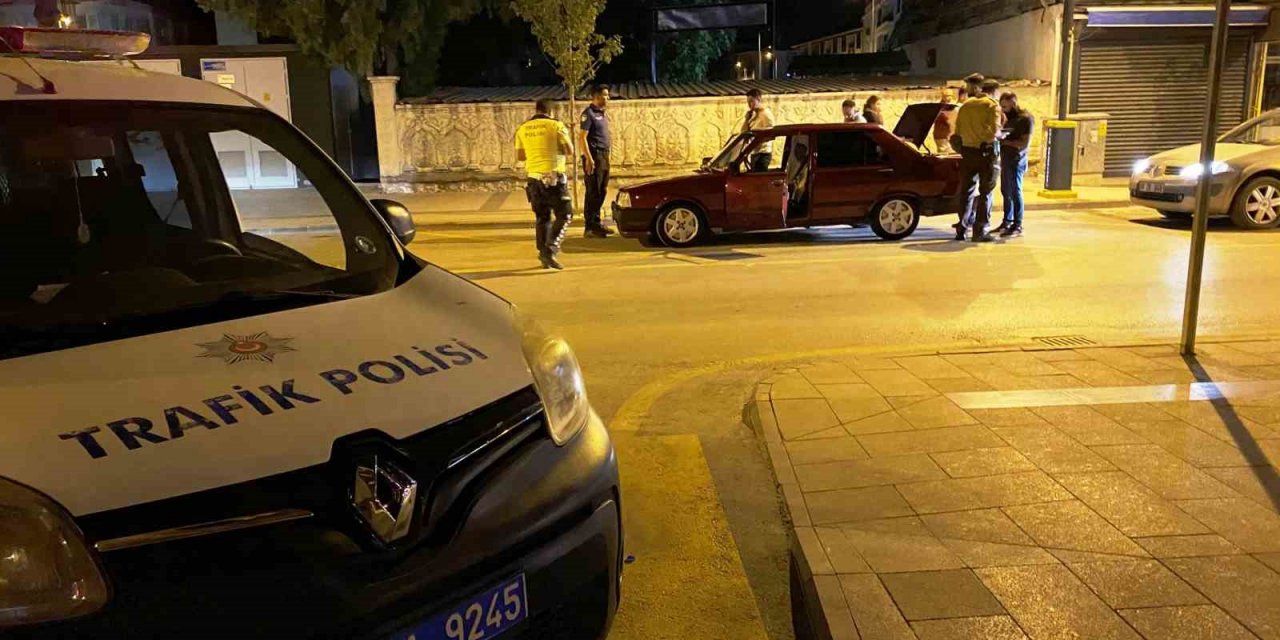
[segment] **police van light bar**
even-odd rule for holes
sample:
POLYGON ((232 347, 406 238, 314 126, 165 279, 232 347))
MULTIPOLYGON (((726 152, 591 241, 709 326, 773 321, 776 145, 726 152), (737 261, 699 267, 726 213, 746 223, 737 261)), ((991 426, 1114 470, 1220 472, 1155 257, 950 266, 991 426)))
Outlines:
POLYGON ((8 46, 0 47, 0 52, 9 52, 35 54, 64 54, 122 56, 142 53, 150 44, 151 36, 145 33, 135 32, 38 28, 11 26, 1 26, 0 31, 0 41, 8 46))

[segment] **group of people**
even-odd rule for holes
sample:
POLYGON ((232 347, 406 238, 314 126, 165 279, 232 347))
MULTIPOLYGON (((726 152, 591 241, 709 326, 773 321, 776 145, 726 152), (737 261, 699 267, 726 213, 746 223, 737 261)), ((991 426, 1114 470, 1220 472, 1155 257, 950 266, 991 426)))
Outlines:
POLYGON ((1019 105, 1017 94, 1009 90, 997 97, 999 83, 980 74, 972 74, 966 78, 959 109, 941 114, 934 126, 934 138, 940 154, 953 150, 961 154, 960 169, 961 173, 960 194, 964 200, 955 229, 958 242, 969 238, 975 242, 992 242, 996 234, 1008 239, 1022 235, 1025 208, 1022 191, 1034 125, 1033 116, 1019 105), (1000 225, 988 231, 997 176, 1004 205, 1004 216, 1000 225))
MULTIPOLYGON (((566 173, 567 159, 574 156, 574 141, 565 125, 551 116, 551 100, 541 99, 536 102, 534 115, 517 129, 515 139, 517 159, 524 162, 527 175, 525 193, 535 215, 535 242, 543 269, 563 269, 557 257, 574 210, 566 173)), ((606 110, 610 97, 608 85, 596 85, 592 90, 591 101, 582 113, 577 135, 577 147, 580 151, 586 191, 584 202, 585 224, 584 236, 588 238, 606 238, 614 233, 603 223, 601 210, 605 202, 610 170, 611 134, 606 110)))
MULTIPOLYGON (((1008 239, 1023 234, 1024 207, 1022 189, 1034 124, 1032 115, 1019 106, 1017 93, 1008 90, 997 98, 999 83, 973 73, 959 92, 960 108, 943 110, 934 125, 933 136, 938 154, 960 153, 960 197, 964 199, 956 229, 956 240, 991 242, 996 234, 1008 239), (1004 204, 1004 221, 988 232, 993 194, 998 177, 1004 204)), ((541 264, 546 269, 563 269, 557 258, 573 209, 566 173, 567 158, 574 157, 575 139, 564 124, 550 116, 551 102, 545 99, 537 101, 534 115, 516 130, 517 158, 525 163, 527 178, 525 192, 535 214, 535 238, 541 264)), ((596 85, 592 90, 590 104, 583 110, 575 141, 585 177, 585 238, 606 238, 614 233, 601 220, 609 179, 611 138, 607 108, 611 94, 607 85, 596 85)), ((775 121, 760 89, 751 89, 746 95, 748 109, 739 126, 742 133, 773 128, 775 121)), ((853 99, 842 103, 844 122, 884 125, 879 96, 868 96, 860 113, 853 99)), ((754 148, 747 162, 750 171, 767 171, 773 159, 773 139, 754 148)), ((950 92, 944 92, 943 103, 952 102, 950 92)))

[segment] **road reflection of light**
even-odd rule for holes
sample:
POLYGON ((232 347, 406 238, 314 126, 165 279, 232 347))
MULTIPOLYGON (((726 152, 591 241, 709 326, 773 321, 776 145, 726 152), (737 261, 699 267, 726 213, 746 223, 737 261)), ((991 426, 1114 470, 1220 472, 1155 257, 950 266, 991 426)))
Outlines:
MULTIPOLYGON (((1161 314, 1167 316, 1180 317, 1184 309, 1190 251, 1189 236, 1188 242, 1168 252, 1160 264, 1162 279, 1167 285, 1168 294, 1159 306, 1161 314)), ((1207 243, 1203 265, 1201 283, 1201 308, 1203 312, 1213 290, 1212 284, 1217 278, 1217 261, 1211 244, 1207 243)))

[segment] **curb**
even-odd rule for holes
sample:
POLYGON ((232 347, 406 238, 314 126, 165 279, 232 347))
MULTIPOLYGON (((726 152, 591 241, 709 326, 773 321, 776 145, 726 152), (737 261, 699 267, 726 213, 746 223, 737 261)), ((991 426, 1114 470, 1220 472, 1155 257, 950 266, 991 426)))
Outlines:
MULTIPOLYGON (((772 385, 784 376, 799 371, 799 365, 821 362, 823 357, 792 360, 755 385, 754 392, 744 406, 741 420, 761 438, 765 446, 783 507, 790 540, 790 575, 793 624, 797 640, 857 640, 858 636, 853 616, 834 566, 817 535, 777 422, 771 398, 772 385)), ((1000 346, 892 352, 885 352, 876 356, 887 359, 933 355, 955 355, 980 353, 1072 351, 1072 347, 1040 348, 1031 345, 1000 346)), ((1139 341, 1091 345, 1087 349, 1122 349, 1172 344, 1169 340, 1139 341)), ((1201 341, 1202 345, 1255 341, 1266 337, 1233 336, 1201 341)))

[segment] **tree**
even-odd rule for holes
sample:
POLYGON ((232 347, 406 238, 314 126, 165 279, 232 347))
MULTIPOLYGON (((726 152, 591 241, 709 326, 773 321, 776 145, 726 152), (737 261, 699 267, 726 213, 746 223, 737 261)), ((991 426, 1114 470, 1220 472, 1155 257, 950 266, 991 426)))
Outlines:
POLYGON ((697 82, 707 78, 710 65, 718 59, 733 46, 737 33, 732 30, 709 31, 682 32, 670 35, 662 48, 660 59, 660 79, 669 82, 697 82))
MULTIPOLYGON (((551 58, 557 73, 566 86, 570 103, 571 119, 577 116, 576 96, 586 83, 593 78, 601 65, 607 63, 622 51, 621 39, 617 36, 606 37, 596 32, 596 20, 605 7, 605 0, 512 0, 511 6, 516 15, 528 22, 544 53, 551 58)), ((573 158, 573 200, 577 203, 577 162, 573 158)))
POLYGON ((265 35, 286 38, 296 43, 303 52, 316 56, 330 66, 342 67, 356 74, 397 74, 404 62, 412 62, 421 54, 438 56, 440 40, 448 23, 466 19, 488 6, 496 5, 496 0, 195 0, 204 10, 225 12, 242 19, 252 28, 265 35))

